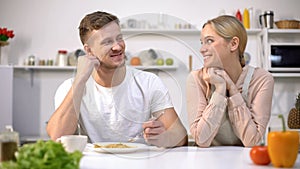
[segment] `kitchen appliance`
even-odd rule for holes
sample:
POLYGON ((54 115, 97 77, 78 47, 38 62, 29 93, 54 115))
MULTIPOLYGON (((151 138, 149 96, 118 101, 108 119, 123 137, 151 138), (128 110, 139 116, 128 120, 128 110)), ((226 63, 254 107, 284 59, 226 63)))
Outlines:
POLYGON ((272 11, 265 11, 263 14, 259 15, 259 22, 262 28, 268 28, 272 29, 274 26, 274 12, 272 11))
POLYGON ((291 72, 289 73, 296 72, 300 72, 300 43, 270 43, 269 48, 269 55, 267 59, 268 70, 272 72, 291 72))

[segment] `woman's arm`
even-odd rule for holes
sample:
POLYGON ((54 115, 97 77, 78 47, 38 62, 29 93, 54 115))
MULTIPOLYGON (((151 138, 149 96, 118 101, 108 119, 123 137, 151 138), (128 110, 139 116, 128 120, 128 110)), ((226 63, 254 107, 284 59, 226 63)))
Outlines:
POLYGON ((205 94, 208 90, 204 83, 202 85, 200 82, 202 78, 202 74, 197 71, 195 71, 190 73, 187 79, 187 109, 190 128, 190 131, 196 142, 200 147, 209 147, 217 133, 219 128, 227 106, 227 100, 225 96, 217 92, 213 93, 208 104, 205 94))
POLYGON ((259 143, 264 136, 268 122, 269 122, 271 111, 272 100, 274 84, 274 80, 271 74, 267 73, 262 73, 265 71, 261 71, 253 75, 253 80, 252 80, 248 91, 249 95, 248 100, 250 106, 249 108, 239 92, 229 98, 228 112, 230 120, 233 124, 232 126, 234 131, 239 138, 246 147, 253 146, 259 143))

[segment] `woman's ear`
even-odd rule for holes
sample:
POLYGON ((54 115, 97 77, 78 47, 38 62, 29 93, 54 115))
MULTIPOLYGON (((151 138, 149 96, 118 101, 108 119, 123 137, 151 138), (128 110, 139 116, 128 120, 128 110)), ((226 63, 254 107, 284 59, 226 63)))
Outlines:
POLYGON ((230 46, 231 51, 234 51, 238 49, 239 45, 239 38, 237 37, 233 37, 231 41, 230 40, 230 44, 231 48, 230 46))

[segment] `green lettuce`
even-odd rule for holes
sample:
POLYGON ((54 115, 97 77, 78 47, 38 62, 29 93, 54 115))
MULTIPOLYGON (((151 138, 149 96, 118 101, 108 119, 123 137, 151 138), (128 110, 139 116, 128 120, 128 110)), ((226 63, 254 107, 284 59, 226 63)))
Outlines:
POLYGON ((26 144, 19 148, 18 152, 16 154, 16 161, 12 161, 2 162, 0 165, 0 169, 79 169, 80 158, 81 159, 83 155, 80 151, 75 151, 71 153, 66 152, 62 144, 55 142, 51 140, 47 142, 40 140, 35 143, 31 144, 26 144))

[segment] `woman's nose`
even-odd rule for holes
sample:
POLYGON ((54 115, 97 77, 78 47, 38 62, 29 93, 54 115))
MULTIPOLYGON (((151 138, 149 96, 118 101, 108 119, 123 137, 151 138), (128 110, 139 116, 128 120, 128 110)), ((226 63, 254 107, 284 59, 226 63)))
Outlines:
POLYGON ((207 47, 206 49, 205 45, 202 45, 200 48, 200 53, 202 54, 206 52, 207 51, 207 47))

